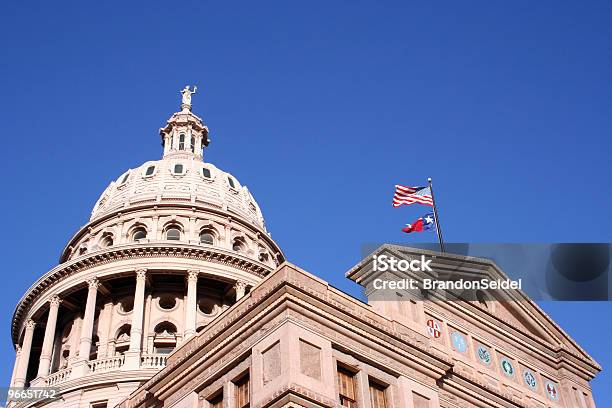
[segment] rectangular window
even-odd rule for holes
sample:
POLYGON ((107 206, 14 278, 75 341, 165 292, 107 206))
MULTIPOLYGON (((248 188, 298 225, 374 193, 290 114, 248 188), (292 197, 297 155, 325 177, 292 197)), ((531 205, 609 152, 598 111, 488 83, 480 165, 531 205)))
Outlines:
POLYGON ((385 387, 381 385, 371 381, 369 384, 369 388, 371 404, 371 408, 386 408, 385 391, 385 387))
POLYGON ((355 384, 355 378, 354 374, 344 368, 338 367, 337 372, 337 376, 339 395, 340 404, 346 407, 353 408, 357 407, 356 399, 355 384))
POLYGON ((242 408, 249 407, 250 400, 249 395, 249 375, 247 374, 239 380, 235 382, 235 394, 236 408, 242 408))
POLYGON ((413 398, 414 408, 429 408, 430 406, 430 399, 415 392, 413 392, 413 398))
POLYGON ((108 404, 108 402, 106 401, 100 401, 96 402, 92 402, 90 405, 90 408, 107 408, 108 404))
POLYGON ((221 389, 215 396, 209 399, 208 400, 210 407, 211 408, 223 408, 223 393, 221 389))

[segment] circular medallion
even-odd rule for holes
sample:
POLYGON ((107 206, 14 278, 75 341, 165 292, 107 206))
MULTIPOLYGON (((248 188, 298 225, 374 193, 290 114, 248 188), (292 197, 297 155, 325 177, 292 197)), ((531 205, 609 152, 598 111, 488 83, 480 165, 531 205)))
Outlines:
POLYGON ((479 345, 477 349, 477 353, 479 360, 483 363, 489 366, 492 360, 492 359, 491 355, 489 351, 485 346, 481 345, 479 345))
POLYGON ((524 380, 528 387, 535 390, 537 385, 536 379, 532 372, 528 371, 530 370, 526 370, 523 372, 523 376, 524 380))
POLYGON ((548 395, 549 399, 553 400, 554 401, 558 400, 559 396, 555 384, 549 381, 550 382, 547 382, 545 386, 547 395, 548 395))
POLYGON ((502 358, 501 363, 501 367, 504 374, 510 377, 514 376, 514 368, 511 362, 506 358, 502 358))
POLYGON ((453 347, 458 351, 462 353, 466 352, 467 350, 467 342, 465 338, 461 333, 457 332, 453 332, 451 336, 453 347))
POLYGON ((432 319, 428 319, 430 320, 427 320, 427 329, 430 336, 434 338, 439 338, 441 335, 441 329, 440 324, 432 319))

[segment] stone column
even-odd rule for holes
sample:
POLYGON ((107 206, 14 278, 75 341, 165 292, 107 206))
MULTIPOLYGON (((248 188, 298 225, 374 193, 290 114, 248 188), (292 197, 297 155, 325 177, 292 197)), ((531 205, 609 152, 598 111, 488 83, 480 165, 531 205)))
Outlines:
POLYGON ((140 366, 141 350, 143 327, 145 293, 146 277, 147 269, 138 269, 136 272, 136 284, 130 334, 130 344, 129 349, 125 354, 125 369, 136 369, 140 366))
POLYGON ((15 384, 17 372, 19 368, 21 353, 21 346, 17 345, 16 344, 16 349, 15 360, 11 379, 10 386, 14 388, 15 384))
POLYGON ((51 361, 51 357, 53 349, 53 343, 55 338, 55 334, 59 308, 61 301, 57 295, 53 295, 50 300, 50 305, 47 322, 45 330, 37 377, 44 377, 48 375, 51 361))
POLYGON ((225 243, 225 247, 231 250, 232 248, 231 229, 231 217, 228 217, 228 222, 225 226, 225 232, 224 237, 225 243))
POLYGON ((195 140, 196 138, 195 145, 195 152, 196 156, 201 157, 202 153, 203 139, 205 137, 205 133, 203 132, 199 134, 199 136, 196 134, 195 140))
POLYGON ((35 321, 31 320, 26 321, 24 338, 21 351, 17 373, 16 372, 14 387, 19 388, 23 388, 25 385, 31 350, 33 336, 35 325, 35 321))
POLYGON ((111 328, 113 308, 113 304, 111 299, 107 299, 102 308, 99 315, 98 324, 99 345, 97 358, 101 359, 105 358, 110 355, 108 354, 109 334, 111 328))
POLYGON ((185 303, 185 327, 184 338, 187 339, 191 337, 195 334, 196 327, 197 307, 197 284, 199 272, 196 270, 189 270, 187 277, 187 299, 185 303))
POLYGON ((239 281, 238 281, 234 284, 234 288, 236 293, 236 301, 240 300, 245 295, 246 289, 247 286, 245 282, 239 281))
POLYGON ((165 156, 169 151, 169 136, 170 135, 166 134, 164 136, 164 148, 163 155, 165 156))
MULTIPOLYGON (((190 242, 197 239, 199 243, 199 238, 195 232, 195 217, 189 217, 189 222, 188 227, 185 234, 189 242, 190 242)), ((195 187, 194 190, 195 192, 195 187)))
POLYGON ((88 291, 84 315, 81 326, 81 333, 79 345, 79 353, 71 374, 72 378, 78 378, 84 376, 88 371, 88 364, 92 341, 95 312, 96 300, 99 284, 99 280, 95 277, 87 279, 88 291))

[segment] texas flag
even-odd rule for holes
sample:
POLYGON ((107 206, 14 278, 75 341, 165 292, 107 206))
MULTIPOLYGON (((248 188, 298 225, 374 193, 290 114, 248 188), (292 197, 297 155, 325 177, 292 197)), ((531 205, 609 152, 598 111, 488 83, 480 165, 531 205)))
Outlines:
POLYGON ((418 218, 414 223, 410 224, 406 224, 406 226, 401 230, 406 233, 427 231, 433 229, 435 220, 433 212, 432 213, 428 213, 422 217, 418 218))

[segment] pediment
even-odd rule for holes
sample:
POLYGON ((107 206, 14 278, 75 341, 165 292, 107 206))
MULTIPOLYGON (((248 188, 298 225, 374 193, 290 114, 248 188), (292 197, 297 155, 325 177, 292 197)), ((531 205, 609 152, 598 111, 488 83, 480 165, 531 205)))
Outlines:
MULTIPOLYGON (((484 298, 477 295, 475 290, 458 290, 445 292, 443 300, 440 290, 433 293, 422 293, 421 301, 428 302, 456 302, 452 307, 445 307, 455 320, 469 319, 478 325, 508 336, 514 336, 518 342, 531 341, 558 352, 563 350, 593 367, 599 367, 597 363, 560 327, 531 299, 521 290, 507 290, 484 291, 484 298)), ((372 281, 382 273, 374 271, 373 256, 385 255, 403 259, 416 259, 423 255, 432 260, 432 272, 385 272, 386 276, 394 275, 419 279, 453 280, 508 279, 507 275, 492 261, 487 259, 435 252, 414 248, 387 244, 380 247, 347 272, 346 276, 366 288, 366 296, 372 301, 372 281)))

